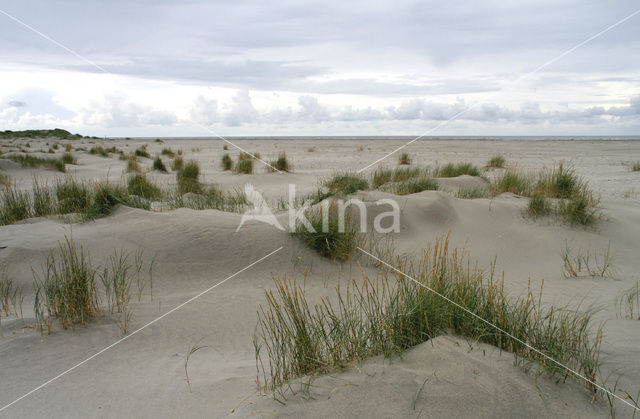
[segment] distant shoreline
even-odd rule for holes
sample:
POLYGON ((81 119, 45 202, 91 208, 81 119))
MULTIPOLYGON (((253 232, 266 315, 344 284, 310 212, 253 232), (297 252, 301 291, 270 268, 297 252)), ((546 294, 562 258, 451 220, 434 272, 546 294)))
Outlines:
MULTIPOLYGON (((633 136, 622 135, 618 136, 428 136, 420 137, 419 141, 463 140, 484 141, 635 141, 640 140, 640 135, 633 136)), ((400 140, 411 141, 418 136, 277 136, 220 136, 226 139, 233 140, 352 140, 356 141, 369 140, 400 140)), ((155 136, 151 137, 105 137, 108 139, 119 139, 154 140, 159 138, 165 140, 221 140, 221 138, 215 136, 203 137, 199 136, 195 137, 162 137, 155 136)))

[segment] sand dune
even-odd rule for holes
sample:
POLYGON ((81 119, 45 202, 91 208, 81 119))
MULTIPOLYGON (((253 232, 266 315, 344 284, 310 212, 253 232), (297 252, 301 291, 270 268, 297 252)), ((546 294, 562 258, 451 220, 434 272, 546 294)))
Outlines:
MULTIPOLYGON (((0 227, 0 259, 16 282, 25 286, 24 319, 2 319, 0 401, 2 407, 121 338, 116 322, 107 315, 85 327, 44 335, 24 326, 33 322, 32 270, 39 270, 45 254, 67 235, 86 248, 95 262, 102 263, 115 249, 142 250, 147 260, 155 256, 153 299, 146 288, 140 301, 134 299, 133 331, 282 246, 280 251, 1 412, 9 417, 226 417, 354 417, 499 417, 607 417, 609 406, 601 400, 592 403, 590 393, 576 382, 559 383, 514 365, 513 355, 458 337, 444 335, 411 349, 399 360, 375 358, 342 372, 314 378, 310 393, 289 394, 286 404, 258 394, 252 337, 257 319, 256 310, 264 301, 264 291, 272 286, 272 273, 303 277, 306 272, 306 292, 313 298, 332 294, 339 277, 360 276, 360 269, 376 272, 371 260, 359 255, 342 264, 320 257, 287 233, 251 220, 236 233, 241 214, 209 210, 179 209, 159 212, 120 207, 112 215, 90 222, 69 224, 57 217, 38 218, 0 227), (185 383, 184 360, 190 344, 208 345, 194 354, 188 366, 192 392, 185 383)), ((632 392, 640 390, 640 321, 624 318, 614 303, 617 297, 640 279, 640 203, 637 198, 623 199, 624 193, 640 187, 640 175, 628 171, 621 163, 640 158, 640 146, 633 142, 562 142, 426 141, 416 144, 413 154, 422 165, 470 160, 481 165, 496 151, 502 151, 509 162, 523 168, 550 166, 561 159, 569 160, 602 196, 602 220, 593 228, 572 227, 550 219, 533 220, 523 215, 526 199, 507 193, 491 199, 458 199, 455 192, 462 187, 482 187, 484 180, 467 176, 442 180, 443 189, 398 197, 377 190, 354 194, 373 207, 376 200, 393 196, 401 205, 401 232, 393 237, 397 252, 415 253, 449 230, 453 246, 467 249, 480 266, 487 269, 497 255, 497 271, 504 271, 506 292, 514 296, 539 289, 544 279, 543 302, 563 305, 597 306, 596 322, 603 322, 603 377, 617 377, 619 386, 632 392), (561 250, 567 244, 576 249, 602 250, 610 245, 615 261, 615 278, 563 278, 561 250), (573 155, 577 145, 581 151, 579 158, 573 155)), ((153 153, 167 146, 185 149, 185 157, 199 159, 204 171, 204 181, 229 190, 250 182, 270 200, 286 196, 290 182, 302 193, 312 192, 320 178, 340 169, 362 167, 395 145, 376 141, 362 144, 346 141, 315 144, 316 152, 306 151, 311 145, 304 141, 245 141, 243 147, 270 157, 285 149, 295 165, 293 174, 236 175, 220 170, 221 142, 174 140, 148 146, 153 153)), ((124 162, 78 152, 78 165, 69 166, 69 172, 86 179, 123 179, 124 162)), ((33 171, 0 159, 0 169, 26 189, 30 187, 33 171)), ((159 184, 174 185, 175 174, 150 174, 159 184)), ((38 168, 38 176, 52 180, 63 175, 38 168)), ((119 139, 115 145, 131 150, 141 143, 119 139)), ((277 214, 282 225, 288 224, 287 212, 277 214)), ((619 407, 619 415, 625 416, 632 411, 619 407)), ((377 213, 369 211, 369 223, 377 213)), ((301 386, 302 378, 291 386, 301 386)))

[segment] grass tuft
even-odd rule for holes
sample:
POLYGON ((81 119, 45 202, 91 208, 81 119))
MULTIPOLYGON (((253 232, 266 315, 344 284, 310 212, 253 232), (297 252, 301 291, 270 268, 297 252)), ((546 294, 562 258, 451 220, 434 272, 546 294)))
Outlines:
POLYGON ((412 161, 411 157, 410 156, 407 152, 404 152, 400 154, 398 160, 398 164, 403 165, 410 165, 412 161))
POLYGON ((434 168, 432 175, 435 177, 456 177, 464 175, 475 176, 480 176, 481 173, 477 166, 476 166, 471 163, 465 163, 453 164, 455 163, 449 163, 444 166, 434 168))
POLYGON ((147 150, 147 146, 145 144, 134 151, 135 156, 140 157, 150 158, 150 155, 147 150))
POLYGON ((234 170, 236 173, 253 174, 253 157, 249 154, 241 152, 236 163, 234 170))
POLYGON ((160 156, 156 156, 153 162, 152 169, 155 170, 166 173, 167 171, 167 169, 162 160, 160 156))
POLYGON ((506 162, 505 158, 500 154, 495 154, 497 155, 492 156, 488 162, 486 163, 486 167, 501 168, 503 168, 506 162))
POLYGON ((65 172, 65 165, 64 161, 60 158, 45 158, 22 154, 18 155, 13 154, 2 158, 5 158, 14 161, 20 164, 25 167, 44 167, 54 169, 61 172, 65 172))
POLYGON ((320 206, 307 210, 305 215, 314 231, 308 230, 306 226, 300 222, 296 226, 292 234, 308 246, 316 251, 322 256, 327 257, 333 260, 343 261, 348 259, 357 245, 357 232, 352 223, 348 213, 344 215, 344 220, 340 221, 339 208, 334 199, 330 201, 326 201, 320 206), (323 213, 326 220, 323 219, 323 213))
POLYGON ((159 187, 152 182, 143 174, 134 174, 129 177, 127 183, 127 189, 129 194, 138 196, 147 199, 156 199, 162 197, 162 192, 159 187))
POLYGON ((333 196, 344 196, 352 194, 360 190, 365 190, 369 187, 369 183, 362 175, 349 172, 345 172, 336 174, 322 182, 322 186, 327 190, 324 197, 333 196))
POLYGON ((221 162, 223 170, 227 171, 232 169, 233 167, 233 161, 229 154, 225 153, 222 157, 221 162))
POLYGON ((285 152, 284 151, 279 154, 277 159, 270 162, 271 167, 267 166, 267 170, 271 172, 275 171, 274 168, 280 171, 285 172, 290 172, 292 169, 290 162, 289 162, 285 152))
POLYGON ((184 166, 176 175, 178 185, 178 189, 180 194, 192 193, 200 193, 202 190, 199 180, 200 167, 197 162, 192 160, 187 163, 184 166))

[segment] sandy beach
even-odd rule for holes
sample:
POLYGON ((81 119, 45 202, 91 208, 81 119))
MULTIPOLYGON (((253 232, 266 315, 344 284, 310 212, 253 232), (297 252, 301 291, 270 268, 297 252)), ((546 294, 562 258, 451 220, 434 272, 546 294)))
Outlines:
MULTIPOLYGON (((458 336, 446 334, 430 340, 391 360, 378 356, 314 378, 306 392, 299 379, 294 380, 286 400, 279 400, 258 390, 253 342, 259 306, 265 303, 264 291, 273 288, 272 276, 286 275, 303 280, 310 300, 333 294, 339 281, 377 272, 374 262, 360 253, 341 263, 324 258, 284 231, 253 220, 236 232, 242 213, 182 208, 160 211, 150 211, 119 205, 111 215, 90 221, 70 223, 62 216, 35 217, 0 227, 0 259, 9 276, 24 290, 23 317, 3 317, 0 356, 2 361, 1 406, 8 404, 71 368, 67 373, 5 409, 6 417, 227 417, 324 417, 355 416, 388 417, 502 416, 539 417, 605 417, 610 409, 602 395, 596 399, 575 377, 549 377, 515 364, 513 354, 458 336), (49 334, 35 331, 33 272, 40 270, 46 255, 68 236, 85 249, 95 264, 102 264, 115 250, 142 251, 147 262, 153 257, 153 296, 147 286, 131 303, 132 316, 129 334, 123 335, 112 315, 102 313, 87 325, 65 330, 58 326, 49 334), (189 384, 185 380, 185 357, 193 345, 205 346, 189 358, 189 384), (130 337, 78 366, 83 361, 126 336, 130 337), (207 293, 173 311, 178 306, 220 282, 207 293), (277 250, 274 254, 242 272, 245 267, 277 250), (153 324, 131 333, 169 312, 153 324)), ((421 140, 409 148, 415 167, 465 161, 481 166, 495 153, 501 153, 510 166, 531 170, 569 162, 601 198, 601 217, 592 227, 573 226, 550 219, 533 219, 522 214, 528 199, 508 192, 491 198, 460 199, 455 189, 477 181, 471 176, 443 179, 440 190, 398 196, 375 190, 358 191, 355 195, 367 203, 391 195, 401 204, 400 233, 392 233, 396 253, 415 253, 449 230, 452 247, 465 248, 482 269, 488 269, 497 256, 496 272, 504 272, 505 293, 514 298, 543 287, 541 298, 545 304, 595 309, 594 323, 602 326, 601 375, 632 395, 640 389, 640 322, 627 316, 616 300, 639 280, 640 220, 640 176, 628 167, 640 157, 640 143, 633 141, 479 141, 475 140, 421 140), (610 246, 613 276, 565 278, 561 250, 565 247, 600 252, 610 246)), ((220 169, 223 152, 236 157, 239 151, 219 140, 79 140, 72 141, 74 148, 115 147, 129 152, 146 144, 151 157, 165 148, 182 151, 185 159, 199 162, 203 182, 230 191, 251 183, 270 203, 286 197, 291 183, 299 194, 308 193, 335 171, 358 170, 398 146, 394 141, 310 141, 281 139, 239 140, 233 143, 269 161, 284 150, 293 165, 292 173, 270 173, 257 161, 254 175, 236 174, 220 169)), ((124 181, 126 161, 72 150, 78 164, 67 165, 67 174, 41 168, 26 168, 8 160, 0 160, 1 168, 22 190, 30 190, 35 175, 41 182, 71 175, 79 179, 124 181)), ((140 164, 157 185, 175 186, 175 172, 150 171, 151 159, 139 158, 140 164)), ((31 150, 44 148, 55 139, 13 140, 16 147, 29 141, 31 150)), ((633 410, 617 402, 618 414, 625 418, 633 410)), ((277 219, 287 225, 287 211, 274 210, 277 219)), ((503 169, 486 169, 488 178, 503 169)), ((381 165, 394 166, 397 161, 392 157, 381 165)))

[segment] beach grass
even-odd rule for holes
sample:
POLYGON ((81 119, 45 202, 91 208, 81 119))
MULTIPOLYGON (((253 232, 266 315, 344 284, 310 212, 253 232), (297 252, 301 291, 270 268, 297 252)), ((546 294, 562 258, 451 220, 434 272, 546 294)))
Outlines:
POLYGON ((292 166, 287 156, 285 151, 279 153, 278 158, 270 162, 271 167, 267 166, 267 171, 272 172, 276 170, 283 172, 289 172, 292 170, 292 166))
POLYGON ((464 162, 456 164, 449 163, 441 167, 438 166, 432 169, 432 177, 456 177, 464 175, 475 176, 481 176, 480 168, 471 163, 464 162))
POLYGON ((298 222, 292 235, 296 237, 309 247, 313 249, 322 256, 334 260, 343 261, 348 259, 358 243, 358 234, 351 221, 349 213, 345 214, 341 221, 340 217, 338 205, 334 199, 330 201, 325 201, 322 206, 315 207, 307 210, 305 215, 311 226, 313 231, 310 231, 303 223, 298 222))
POLYGON ((181 170, 184 166, 184 161, 182 157, 178 155, 173 158, 171 168, 173 171, 177 171, 181 170))
POLYGON ((154 170, 156 170, 165 173, 167 172, 167 169, 160 156, 156 156, 153 161, 152 168, 154 170))
POLYGON ((398 164, 401 165, 410 165, 412 161, 411 157, 410 156, 407 152, 403 152, 399 155, 398 160, 398 164))
POLYGON ((129 194, 138 196, 147 199, 158 199, 162 197, 162 192, 160 188, 147 178, 145 174, 139 173, 137 174, 130 175, 127 181, 127 190, 129 194))
POLYGON ((367 179, 362 175, 352 172, 341 172, 335 174, 321 182, 321 186, 327 190, 325 196, 344 196, 355 193, 360 190, 366 190, 369 186, 367 179))
POLYGON ((252 174, 254 166, 253 163, 254 158, 248 153, 241 152, 235 165, 234 170, 237 173, 252 174))
POLYGON ((498 168, 503 168, 506 163, 506 159, 500 154, 495 154, 495 155, 491 157, 485 166, 487 167, 498 168))
POLYGON ((221 161, 221 165, 223 169, 223 170, 227 171, 232 169, 233 167, 233 161, 229 154, 227 153, 226 153, 222 155, 221 161))
POLYGON ((43 167, 53 169, 61 172, 65 172, 65 164, 62 158, 46 158, 34 156, 26 154, 13 154, 2 157, 13 161, 20 164, 25 167, 43 167))
MULTIPOLYGON (((334 295, 312 304, 308 301, 303 284, 284 276, 274 276, 274 289, 266 291, 266 304, 260 308, 254 343, 260 387, 265 391, 276 392, 292 379, 304 375, 327 373, 352 365, 357 361, 379 355, 391 357, 439 335, 449 333, 490 344, 515 355, 521 363, 535 362, 550 374, 566 379, 571 374, 549 359, 553 359, 593 381, 599 371, 600 332, 591 328, 591 313, 569 308, 542 305, 532 291, 520 298, 508 298, 504 291, 502 279, 494 278, 492 271, 487 274, 470 261, 467 253, 449 248, 448 237, 442 237, 424 251, 416 267, 400 260, 395 263, 400 272, 411 272, 416 282, 383 267, 374 280, 363 274, 362 280, 351 279, 339 285, 334 295)), ((591 392, 597 390, 589 384, 591 392)))
POLYGON ((177 172, 176 177, 178 188, 180 194, 191 193, 197 193, 201 192, 202 188, 199 179, 200 169, 199 165, 196 161, 192 160, 183 165, 185 166, 177 172))

